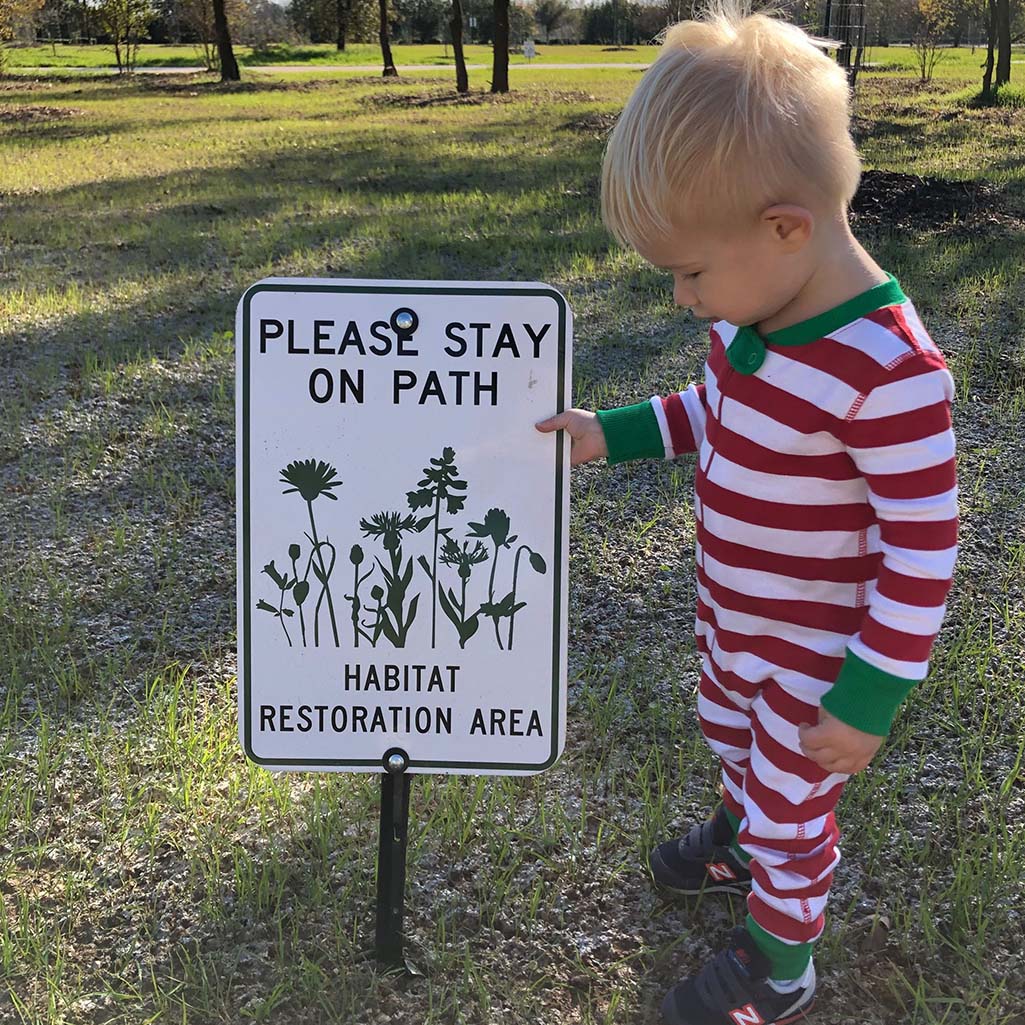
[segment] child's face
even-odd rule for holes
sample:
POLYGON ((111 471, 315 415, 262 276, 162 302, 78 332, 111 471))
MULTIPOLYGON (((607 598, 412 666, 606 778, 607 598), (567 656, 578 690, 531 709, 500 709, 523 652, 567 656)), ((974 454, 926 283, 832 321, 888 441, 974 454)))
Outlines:
POLYGON ((755 324, 770 317, 788 303, 800 289, 804 261, 798 259, 810 232, 810 225, 803 225, 800 207, 772 207, 746 230, 726 233, 704 228, 676 228, 670 236, 649 241, 637 249, 644 259, 656 266, 672 271, 674 278, 674 301, 702 319, 725 320, 738 325, 755 324))

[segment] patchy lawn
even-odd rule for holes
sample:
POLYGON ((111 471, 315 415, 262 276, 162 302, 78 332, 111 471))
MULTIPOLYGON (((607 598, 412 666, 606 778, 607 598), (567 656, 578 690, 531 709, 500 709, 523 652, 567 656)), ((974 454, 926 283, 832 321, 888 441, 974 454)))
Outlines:
MULTIPOLYGON (((653 890, 644 865, 649 846, 701 817, 715 798, 715 773, 696 726, 690 462, 581 467, 572 476, 570 715, 566 755, 555 769, 534 778, 417 777, 412 786, 407 975, 385 975, 365 956, 373 935, 377 779, 358 775, 273 775, 244 762, 235 729, 234 306, 245 287, 265 275, 547 280, 569 297, 576 319, 574 403, 605 407, 681 386, 701 370, 707 328, 672 306, 670 278, 613 245, 598 221, 597 180, 603 137, 637 76, 633 71, 519 71, 512 96, 487 97, 485 72, 473 74, 474 97, 452 103, 447 76, 276 79, 249 74, 240 88, 222 88, 204 76, 133 81, 64 77, 0 81, 0 491, 4 496, 0 554, 0 1022, 383 1023, 651 1023, 664 988, 709 957, 744 907, 726 900, 672 901, 653 890)), ((899 279, 947 356, 956 382, 963 554, 931 678, 911 695, 877 764, 850 783, 840 808, 844 847, 819 956, 821 1025, 1023 1025, 1025 884, 1025 605, 1023 599, 1025 212, 1025 109, 973 110, 968 75, 923 88, 893 75, 863 76, 857 127, 868 170, 854 219, 864 243, 899 279)))

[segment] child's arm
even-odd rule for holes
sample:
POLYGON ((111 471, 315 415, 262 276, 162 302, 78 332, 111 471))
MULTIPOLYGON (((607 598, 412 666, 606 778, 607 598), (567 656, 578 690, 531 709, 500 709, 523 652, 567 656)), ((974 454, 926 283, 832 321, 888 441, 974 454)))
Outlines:
POLYGON ((697 451, 704 436, 705 422, 705 386, 692 384, 685 391, 662 398, 657 396, 644 402, 594 413, 579 409, 573 409, 537 424, 537 429, 544 432, 566 428, 572 439, 571 466, 606 455, 610 464, 641 458, 670 458, 697 451))
POLYGON ((859 632, 850 640, 839 676, 822 701, 824 713, 819 725, 802 730, 802 747, 818 764, 833 771, 848 772, 863 768, 891 727, 897 708, 914 685, 926 677, 931 649, 944 615, 957 549, 957 491, 950 409, 954 383, 938 352, 923 349, 887 369, 886 377, 865 394, 838 434, 868 487, 868 499, 878 519, 882 560, 859 632))

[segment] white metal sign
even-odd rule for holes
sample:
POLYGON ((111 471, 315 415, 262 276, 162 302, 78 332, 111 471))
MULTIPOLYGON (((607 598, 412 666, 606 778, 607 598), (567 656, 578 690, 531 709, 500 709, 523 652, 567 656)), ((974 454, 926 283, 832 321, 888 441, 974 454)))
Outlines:
POLYGON ((271 769, 380 771, 387 751, 403 751, 410 772, 510 774, 542 771, 560 756, 565 736, 569 438, 537 433, 533 423, 570 406, 572 315, 563 295, 545 284, 266 278, 246 291, 237 310, 237 422, 239 729, 246 755, 271 769))

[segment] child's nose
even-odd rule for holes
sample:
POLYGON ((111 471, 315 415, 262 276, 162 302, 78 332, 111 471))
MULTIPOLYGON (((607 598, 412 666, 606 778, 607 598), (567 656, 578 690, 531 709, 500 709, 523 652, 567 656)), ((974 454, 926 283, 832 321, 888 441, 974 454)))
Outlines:
POLYGON ((693 288, 684 282, 677 280, 674 286, 674 300, 675 304, 682 307, 695 305, 697 301, 693 288))

